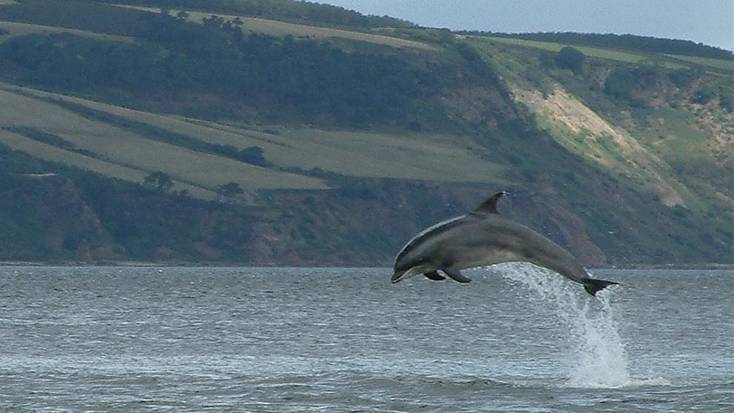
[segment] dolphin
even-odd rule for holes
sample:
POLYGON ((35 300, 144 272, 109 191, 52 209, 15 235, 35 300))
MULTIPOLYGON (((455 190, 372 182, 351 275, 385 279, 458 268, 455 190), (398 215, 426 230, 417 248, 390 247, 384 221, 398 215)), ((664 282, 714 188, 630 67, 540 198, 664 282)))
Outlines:
POLYGON ((457 282, 466 283, 472 281, 461 273, 462 269, 484 266, 507 262, 527 262, 550 269, 575 282, 582 284, 587 292, 592 295, 610 285, 614 285, 619 283, 591 278, 585 269, 567 250, 535 231, 500 215, 497 210, 497 201, 509 193, 502 191, 491 196, 470 213, 441 222, 426 229, 415 236, 402 248, 395 258, 394 273, 391 278, 392 284, 421 273, 431 280, 439 281, 446 278, 438 272, 438 269, 457 282))

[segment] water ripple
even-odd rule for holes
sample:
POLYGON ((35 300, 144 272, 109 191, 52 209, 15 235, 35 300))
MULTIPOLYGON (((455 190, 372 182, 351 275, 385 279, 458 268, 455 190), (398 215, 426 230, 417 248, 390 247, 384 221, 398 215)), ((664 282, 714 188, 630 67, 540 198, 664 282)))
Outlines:
POLYGON ((413 278, 395 286, 388 282, 389 271, 380 269, 96 268, 0 267, 0 337, 0 411, 201 412, 239 411, 246 412, 472 412, 476 411, 583 412, 647 411, 652 412, 729 412, 734 410, 734 344, 731 301, 734 279, 733 272, 617 271, 599 277, 623 281, 624 285, 595 300, 566 279, 528 266, 510 265, 475 271, 470 285, 413 278))

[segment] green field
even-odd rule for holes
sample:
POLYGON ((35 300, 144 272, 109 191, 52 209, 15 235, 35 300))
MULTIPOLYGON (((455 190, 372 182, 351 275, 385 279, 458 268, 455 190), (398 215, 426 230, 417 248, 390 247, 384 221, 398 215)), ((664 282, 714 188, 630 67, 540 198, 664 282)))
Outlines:
MULTIPOLYGON (((12 88, 2 88, 0 92, 0 101, 6 109, 0 112, 0 127, 30 128, 59 136, 76 148, 93 154, 99 162, 94 162, 96 170, 117 178, 140 182, 143 175, 130 170, 142 171, 146 174, 155 171, 161 171, 168 174, 177 182, 184 184, 180 189, 190 189, 186 185, 193 185, 212 192, 219 185, 234 181, 247 190, 270 189, 327 189, 327 184, 318 179, 256 166, 225 157, 195 151, 185 148, 148 139, 128 130, 86 118, 52 103, 14 92, 12 88), (108 163, 106 172, 101 169, 104 163, 108 163)), ((89 169, 90 160, 57 148, 50 149, 49 145, 34 145, 40 152, 29 151, 30 141, 4 133, 0 140, 13 148, 25 150, 39 157, 89 169)))
POLYGON ((113 35, 98 33, 82 30, 33 24, 20 23, 16 22, 0 21, 0 29, 9 32, 4 35, 0 35, 0 42, 5 41, 11 38, 21 36, 33 34, 44 34, 63 33, 101 40, 129 42, 135 41, 130 37, 113 35))
POLYGON ((617 61, 626 63, 637 64, 649 61, 660 61, 664 66, 672 69, 688 67, 685 64, 667 59, 660 59, 660 55, 647 54, 623 50, 612 49, 547 42, 512 38, 481 36, 469 36, 468 39, 473 41, 473 44, 481 47, 481 42, 488 42, 492 43, 533 48, 556 52, 564 47, 569 46, 576 48, 586 55, 595 58, 617 61))
POLYGON ((53 134, 81 150, 82 154, 36 141, 5 130, 0 137, 1 142, 39 157, 88 169, 121 179, 138 182, 148 173, 159 170, 168 174, 176 181, 177 189, 186 189, 198 196, 210 199, 217 185, 232 181, 247 190, 270 189, 323 189, 329 187, 323 180, 285 171, 280 168, 308 171, 314 168, 349 176, 463 182, 497 182, 502 180, 504 167, 482 159, 475 144, 469 140, 453 136, 427 135, 399 135, 346 131, 329 131, 309 128, 263 127, 257 129, 238 127, 174 116, 153 114, 67 96, 7 85, 0 85, 0 100, 7 109, 0 113, 0 128, 29 128, 53 134), (185 136, 214 145, 226 145, 241 149, 256 146, 263 149, 265 158, 273 167, 262 167, 245 163, 226 157, 151 139, 133 127, 125 128, 55 104, 54 100, 67 102, 185 136))
MULTIPOLYGON (((650 57, 642 54, 618 50, 572 45, 572 46, 588 56, 630 63, 638 63, 648 59, 650 57)), ((569 45, 557 43, 511 38, 497 37, 475 37, 470 38, 476 40, 485 40, 497 43, 526 47, 531 47, 556 52, 569 45)))
POLYGON ((707 66, 712 68, 719 69, 727 71, 734 71, 734 60, 729 60, 710 58, 700 57, 694 56, 674 55, 665 55, 678 60, 681 60, 700 65, 707 66))
MULTIPOLYGON (((142 182, 151 171, 127 166, 66 150, 31 139, 9 131, 0 129, 0 142, 12 148, 47 160, 88 170, 99 174, 133 182, 142 182)), ((204 199, 214 199, 217 193, 201 186, 183 182, 174 178, 175 190, 187 190, 192 196, 204 199)))
MULTIPOLYGON (((400 48, 412 48, 426 50, 437 50, 434 46, 421 42, 382 35, 315 26, 305 25, 260 18, 192 11, 186 11, 189 21, 200 23, 206 18, 215 15, 230 21, 239 18, 243 23, 243 30, 248 32, 265 34, 275 36, 283 36, 290 35, 298 37, 323 38, 339 38, 366 42, 400 48)), ((161 9, 155 8, 119 5, 121 7, 127 7, 150 12, 159 13, 161 9)), ((181 10, 169 10, 174 16, 181 10)))

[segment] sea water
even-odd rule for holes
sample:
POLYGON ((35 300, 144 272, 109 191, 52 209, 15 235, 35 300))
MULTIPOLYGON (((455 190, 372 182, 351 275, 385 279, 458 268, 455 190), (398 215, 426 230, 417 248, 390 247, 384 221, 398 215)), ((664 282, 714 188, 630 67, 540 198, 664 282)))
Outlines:
POLYGON ((389 269, 304 268, 266 268, 0 267, 0 411, 19 412, 304 412, 464 412, 487 411, 549 412, 733 412, 734 404, 734 271, 618 270, 595 271, 594 276, 623 283, 591 297, 579 285, 539 268, 522 264, 507 264, 468 272, 473 283, 435 282, 418 276, 391 286, 389 269))

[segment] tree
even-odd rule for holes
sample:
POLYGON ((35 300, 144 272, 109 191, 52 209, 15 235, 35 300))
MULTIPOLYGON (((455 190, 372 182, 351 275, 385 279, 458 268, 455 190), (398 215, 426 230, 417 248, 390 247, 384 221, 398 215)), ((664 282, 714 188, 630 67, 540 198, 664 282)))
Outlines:
POLYGON ((239 160, 252 164, 262 166, 268 166, 271 164, 264 158, 264 152, 262 148, 257 146, 250 146, 239 151, 235 156, 239 160))
POLYGON ((217 186, 217 193, 221 199, 222 198, 229 199, 233 198, 238 195, 245 193, 244 192, 240 185, 234 182, 227 182, 229 183, 217 186))
POLYGON ((160 171, 156 171, 151 173, 144 178, 144 184, 155 188, 163 192, 167 192, 174 187, 174 183, 170 176, 160 171))
POLYGON ((563 47, 555 57, 555 63, 560 68, 571 70, 574 74, 578 74, 582 73, 585 59, 585 55, 577 49, 572 47, 563 47))

